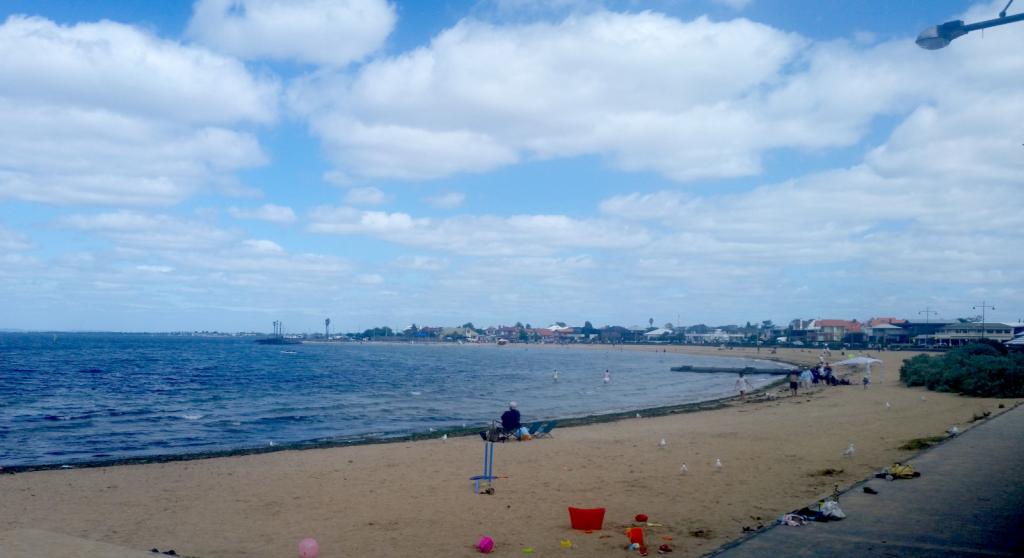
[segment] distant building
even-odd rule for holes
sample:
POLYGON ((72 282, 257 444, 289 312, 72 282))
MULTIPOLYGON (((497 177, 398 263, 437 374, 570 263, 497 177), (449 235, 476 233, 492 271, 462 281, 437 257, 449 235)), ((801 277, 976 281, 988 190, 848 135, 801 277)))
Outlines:
POLYGON ((673 335, 674 335, 674 331, 670 329, 661 328, 657 328, 643 334, 644 339, 647 341, 653 341, 666 340, 673 335))
POLYGON ((825 319, 814 321, 812 327, 807 330, 807 340, 813 343, 836 343, 849 342, 854 343, 863 341, 863 333, 861 324, 855 320, 825 319))
POLYGON ((1024 333, 1024 323, 1014 323, 988 322, 984 324, 976 322, 969 323, 946 323, 933 334, 919 335, 913 339, 915 344, 929 346, 952 347, 973 343, 985 338, 1005 343, 1024 333))

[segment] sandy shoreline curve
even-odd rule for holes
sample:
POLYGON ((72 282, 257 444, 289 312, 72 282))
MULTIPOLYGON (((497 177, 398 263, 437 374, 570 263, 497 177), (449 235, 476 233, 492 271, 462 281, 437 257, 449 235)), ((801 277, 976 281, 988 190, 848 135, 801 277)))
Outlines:
MULTIPOLYGON (((866 391, 858 385, 818 389, 796 397, 751 401, 724 400, 701 412, 679 412, 555 429, 553 439, 497 445, 494 472, 508 477, 497 481, 495 495, 473 495, 469 476, 480 473, 484 445, 479 438, 462 437, 290 451, 199 460, 0 475, 2 531, 30 527, 143 550, 158 548, 196 557, 295 556, 299 539, 313 536, 320 542, 321 556, 476 556, 472 545, 483 534, 496 539, 495 556, 522 555, 522 548, 533 547, 536 555, 621 556, 626 539, 622 532, 639 512, 661 525, 647 528, 648 541, 660 544, 669 536, 678 556, 697 556, 743 534, 743 528, 770 524, 778 515, 865 478, 879 468, 914 454, 897 448, 910 439, 942 435, 952 424, 966 430, 975 417, 997 414, 1020 402, 1012 399, 975 399, 906 388, 898 383, 899 362, 915 353, 871 353, 885 362, 885 373, 866 391), (566 507, 571 505, 607 507, 604 530, 588 534, 570 530, 566 507), (568 538, 576 545, 570 552, 560 548, 558 541, 568 538), (851 441, 857 446, 853 458, 841 455, 851 441), (722 459, 722 471, 714 471, 714 459, 722 459)), ((817 351, 785 349, 772 356, 763 351, 669 346, 633 346, 614 349, 679 352, 816 363, 817 351)))

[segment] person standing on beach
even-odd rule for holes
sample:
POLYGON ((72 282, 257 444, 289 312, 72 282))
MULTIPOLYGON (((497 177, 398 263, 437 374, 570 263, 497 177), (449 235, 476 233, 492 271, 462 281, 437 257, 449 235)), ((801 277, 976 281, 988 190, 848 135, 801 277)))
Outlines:
POLYGON ((604 373, 603 381, 605 385, 606 385, 610 384, 611 380, 611 376, 610 372, 607 368, 604 373))
POLYGON ((799 371, 795 370, 791 370, 788 376, 789 386, 790 391, 792 396, 797 396, 798 392, 799 380, 799 371))
POLYGON ((800 377, 800 382, 804 389, 810 389, 813 377, 813 375, 810 369, 806 369, 801 372, 800 377))
POLYGON ((558 369, 554 370, 552 378, 554 382, 558 382, 559 380, 559 374, 557 370, 558 369))
POLYGON ((739 375, 736 381, 736 389, 740 394, 741 401, 745 401, 745 395, 748 391, 752 391, 752 386, 749 381, 745 376, 743 372, 739 372, 739 375))
POLYGON ((871 370, 870 366, 867 366, 862 378, 863 390, 867 390, 871 381, 871 370))

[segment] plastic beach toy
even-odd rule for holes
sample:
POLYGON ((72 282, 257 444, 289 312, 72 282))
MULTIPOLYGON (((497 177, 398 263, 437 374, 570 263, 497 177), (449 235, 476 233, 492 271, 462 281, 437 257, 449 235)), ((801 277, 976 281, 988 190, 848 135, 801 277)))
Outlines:
POLYGON ((632 527, 626 530, 626 534, 629 539, 631 543, 634 543, 643 546, 644 544, 644 536, 643 529, 639 527, 632 527))
POLYGON ((300 558, 316 558, 318 555, 319 549, 317 541, 312 538, 306 538, 299 542, 298 549, 300 558))
POLYGON ((483 536, 476 545, 480 553, 489 553, 493 551, 494 547, 494 542, 492 538, 488 536, 483 536))
POLYGON ((586 531, 601 530, 603 526, 603 520, 605 513, 605 508, 596 508, 588 509, 571 507, 568 507, 571 525, 573 529, 586 531))
POLYGON ((642 513, 640 513, 635 516, 634 520, 639 523, 646 523, 649 519, 647 515, 642 513))
POLYGON ((562 539, 561 538, 560 543, 561 548, 566 549, 570 549, 574 546, 573 545, 572 541, 568 539, 562 539))

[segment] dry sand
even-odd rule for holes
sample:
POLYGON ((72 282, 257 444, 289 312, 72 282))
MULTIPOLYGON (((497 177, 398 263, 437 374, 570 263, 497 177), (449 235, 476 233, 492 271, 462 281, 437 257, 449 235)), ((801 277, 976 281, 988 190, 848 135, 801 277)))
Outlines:
MULTIPOLYGON (((885 362, 884 380, 865 391, 858 385, 827 388, 773 401, 737 402, 716 410, 557 429, 552 439, 496 445, 495 472, 509 477, 497 481, 495 495, 473 495, 469 476, 480 473, 484 445, 478 437, 264 454, 172 463, 0 475, 0 530, 31 527, 139 549, 175 549, 179 555, 203 557, 292 557, 301 537, 316 537, 323 558, 369 556, 474 556, 473 542, 486 533, 496 540, 496 556, 522 556, 523 547, 533 547, 535 556, 625 556, 623 531, 641 511, 663 526, 647 528, 647 540, 655 547, 669 536, 678 556, 698 556, 742 535, 744 526, 768 525, 778 516, 873 474, 880 468, 914 453, 896 448, 912 438, 940 435, 955 423, 965 430, 974 416, 1011 407, 1017 400, 976 399, 901 387, 897 382, 899 363, 913 353, 874 353, 885 362), (566 506, 606 506, 605 530, 587 534, 570 530, 566 506), (852 459, 841 454, 851 440, 857 448, 852 459), (575 549, 563 551, 558 541, 569 538, 575 549), (828 468, 842 470, 832 477, 818 474, 828 468), (716 457, 725 465, 720 473, 712 469, 716 457), (690 473, 679 472, 685 461, 690 473)), ((781 349, 775 358, 792 362, 816 362, 817 352, 781 349)), ((670 349, 733 356, 751 355, 753 350, 718 351, 676 347, 670 349)))

